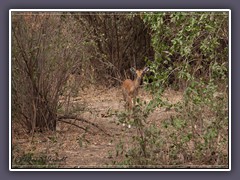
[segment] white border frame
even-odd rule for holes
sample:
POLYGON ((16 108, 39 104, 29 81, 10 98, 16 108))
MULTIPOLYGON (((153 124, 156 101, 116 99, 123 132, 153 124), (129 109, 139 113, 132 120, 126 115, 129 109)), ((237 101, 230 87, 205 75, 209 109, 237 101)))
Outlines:
POLYGON ((231 171, 231 10, 229 9, 10 9, 9 12, 9 171, 231 171), (228 67, 229 73, 229 110, 228 108, 229 114, 229 139, 228 137, 229 143, 229 150, 228 154, 229 160, 229 168, 227 169, 205 169, 207 168, 201 169, 165 169, 129 169, 125 168, 121 169, 114 168, 110 169, 106 168, 98 169, 93 168, 85 169, 64 169, 58 168, 60 169, 12 169, 11 165, 12 165, 11 159, 12 160, 11 154, 12 155, 11 149, 12 143, 12 135, 11 112, 11 58, 11 43, 12 43, 11 39, 11 35, 12 31, 11 30, 12 26, 11 22, 11 13, 16 11, 19 12, 41 12, 39 11, 46 12, 90 12, 88 11, 97 12, 152 12, 206 12, 222 12, 224 11, 229 13, 229 69, 228 67))

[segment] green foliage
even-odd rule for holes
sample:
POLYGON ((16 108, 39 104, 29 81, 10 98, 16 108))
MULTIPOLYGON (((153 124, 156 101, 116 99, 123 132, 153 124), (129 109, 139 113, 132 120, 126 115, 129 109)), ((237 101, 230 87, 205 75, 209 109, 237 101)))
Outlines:
POLYGON ((150 78, 155 81, 154 85, 159 86, 169 85, 182 79, 188 80, 191 73, 195 76, 202 77, 210 73, 208 68, 212 62, 222 67, 222 75, 227 73, 227 66, 226 61, 228 58, 228 16, 227 12, 170 12, 158 12, 156 13, 144 13, 143 19, 146 24, 151 27, 152 45, 155 52, 155 57, 154 61, 149 61, 147 62, 154 76, 150 78), (183 73, 187 77, 182 77, 183 73))
POLYGON ((164 12, 150 13, 143 13, 142 17, 147 26, 150 26, 151 32, 152 43, 155 53, 154 61, 146 60, 147 65, 150 69, 150 74, 144 79, 152 82, 147 85, 147 89, 152 93, 153 99, 148 103, 138 103, 131 115, 132 120, 141 123, 135 123, 136 135, 133 136, 130 148, 126 148, 122 147, 124 156, 121 161, 113 163, 120 165, 130 167, 205 167, 209 166, 218 168, 228 166, 228 81, 228 17, 227 13, 223 12, 164 12), (176 114, 161 121, 160 127, 153 123, 149 124, 147 119, 151 113, 159 107, 166 107, 176 112, 176 114), (162 95, 165 89, 170 86, 183 89, 183 100, 175 104, 171 104, 163 100, 162 95))

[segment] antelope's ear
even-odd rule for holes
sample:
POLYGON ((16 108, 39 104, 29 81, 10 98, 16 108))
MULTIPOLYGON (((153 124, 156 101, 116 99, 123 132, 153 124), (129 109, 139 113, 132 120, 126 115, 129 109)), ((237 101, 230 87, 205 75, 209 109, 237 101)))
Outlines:
POLYGON ((132 67, 131 66, 130 70, 134 75, 136 73, 136 69, 132 67))
POLYGON ((149 70, 148 66, 147 68, 146 66, 143 70, 144 73, 148 72, 149 70))

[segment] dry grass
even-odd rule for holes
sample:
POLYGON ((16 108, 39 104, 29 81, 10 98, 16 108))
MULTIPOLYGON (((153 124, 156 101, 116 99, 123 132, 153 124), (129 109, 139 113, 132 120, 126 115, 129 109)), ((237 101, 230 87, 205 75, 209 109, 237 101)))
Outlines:
MULTIPOLYGON (((110 137, 105 134, 95 127, 89 126, 89 131, 92 133, 87 133, 80 129, 70 125, 62 123, 57 123, 57 132, 35 133, 33 137, 22 130, 22 128, 13 123, 12 138, 12 147, 14 147, 13 154, 16 157, 21 155, 21 153, 31 152, 35 154, 45 153, 49 156, 61 158, 66 157, 66 160, 59 166, 64 168, 83 167, 107 167, 107 165, 111 164, 113 160, 113 153, 120 139, 125 142, 130 142, 134 129, 128 129, 117 123, 117 118, 114 113, 116 111, 123 110, 123 106, 122 95, 119 89, 115 88, 107 89, 100 87, 96 88, 91 86, 89 89, 79 92, 79 96, 75 97, 70 100, 72 107, 84 104, 84 110, 76 110, 74 113, 96 124, 110 134, 110 137)), ((160 126, 161 121, 176 113, 172 110, 167 111, 160 108, 155 110, 147 120, 150 124, 154 122, 160 126)), ((168 99, 169 103, 174 103, 181 101, 182 93, 171 90, 167 90, 164 94, 164 98, 168 99)), ((151 96, 141 89, 138 96, 148 102, 151 98, 151 96)), ((84 126, 84 124, 77 122, 80 126, 84 126)))

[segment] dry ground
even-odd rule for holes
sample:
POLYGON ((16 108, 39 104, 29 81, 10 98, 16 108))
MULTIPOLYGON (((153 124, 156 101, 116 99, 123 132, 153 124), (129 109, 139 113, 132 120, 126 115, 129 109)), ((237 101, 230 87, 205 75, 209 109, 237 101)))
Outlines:
MULTIPOLYGON (((90 122, 96 124, 99 128, 93 126, 82 122, 74 122, 83 127, 89 126, 88 132, 71 125, 59 122, 57 125, 57 132, 53 133, 50 132, 42 134, 35 133, 34 137, 31 136, 21 131, 19 127, 13 127, 12 142, 12 147, 14 147, 14 151, 15 157, 20 155, 23 152, 31 152, 35 154, 41 153, 45 153, 53 159, 63 160, 60 167, 65 168, 83 168, 96 167, 103 168, 111 165, 114 158, 114 154, 116 146, 120 141, 118 140, 129 141, 132 135, 135 131, 134 128, 127 128, 118 123, 118 120, 114 112, 123 110, 124 104, 120 90, 116 88, 109 89, 101 88, 96 89, 93 87, 83 91, 79 92, 79 96, 72 99, 70 99, 70 109, 76 114, 90 122), (104 132, 99 129, 100 127, 104 132)), ((175 113, 173 110, 167 111, 161 108, 154 111, 149 117, 147 121, 148 123, 154 122, 157 124, 162 120, 168 118, 175 113)), ((167 98, 170 103, 175 103, 181 100, 182 96, 182 93, 171 90, 167 90, 164 94, 164 98, 167 98)), ((140 90, 139 95, 141 99, 149 101, 152 97, 142 90, 140 90)))

